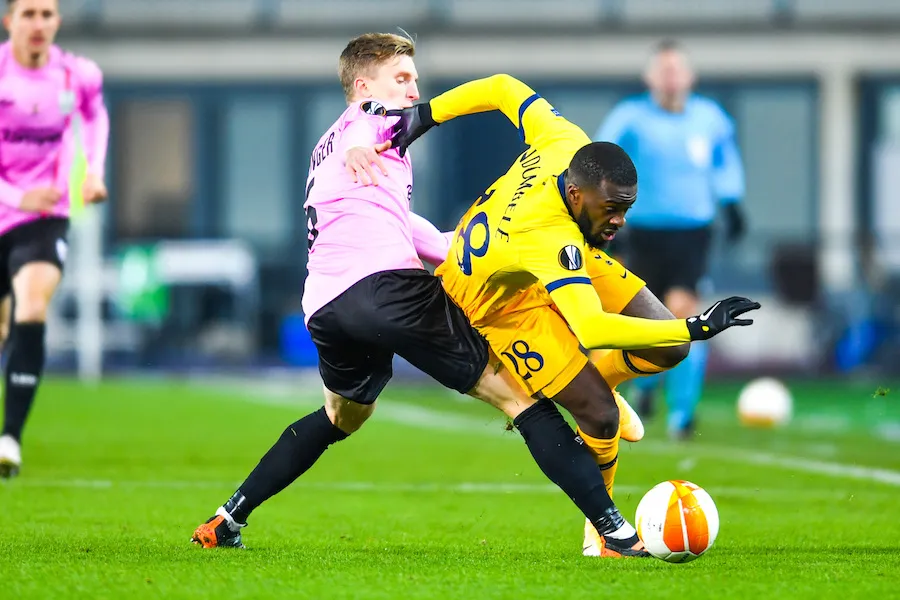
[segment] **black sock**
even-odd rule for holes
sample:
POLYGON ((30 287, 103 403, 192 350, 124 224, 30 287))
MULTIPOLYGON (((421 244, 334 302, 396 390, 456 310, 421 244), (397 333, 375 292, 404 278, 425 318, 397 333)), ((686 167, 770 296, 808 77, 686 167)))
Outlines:
POLYGON ((323 407, 317 411, 306 416, 288 427, 274 445, 264 456, 245 481, 223 507, 238 523, 244 523, 251 512, 265 501, 281 491, 311 467, 330 445, 346 438, 348 434, 332 424, 323 407))
POLYGON ((4 394, 5 404, 3 434, 10 435, 17 440, 21 440, 22 432, 39 384, 45 362, 45 324, 38 322, 13 323, 10 334, 9 353, 5 373, 5 385, 4 394))
POLYGON ((534 459, 545 475, 565 492, 592 523, 601 535, 613 532, 626 523, 606 491, 602 474, 590 452, 565 420, 552 401, 542 399, 521 413, 514 421, 534 459))

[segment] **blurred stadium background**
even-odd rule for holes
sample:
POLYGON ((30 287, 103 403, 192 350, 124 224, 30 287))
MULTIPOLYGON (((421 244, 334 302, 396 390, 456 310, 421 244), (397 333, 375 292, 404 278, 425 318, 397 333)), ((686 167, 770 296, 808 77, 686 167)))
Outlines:
MULTIPOLYGON (((8 598, 87 597, 244 598, 592 598, 602 592, 641 598, 701 597, 890 598, 900 586, 897 564, 900 412, 896 396, 900 338, 900 0, 60 0, 64 21, 59 44, 100 64, 112 123, 108 173, 110 202, 84 211, 74 222, 67 271, 48 326, 50 369, 26 435, 23 475, 1 489, 0 587, 8 598), (664 420, 649 421, 646 441, 621 445, 615 500, 629 518, 646 489, 665 479, 688 479, 707 488, 719 507, 723 528, 710 555, 687 566, 578 559, 583 520, 565 496, 546 481, 500 413, 437 386, 401 363, 370 425, 327 452, 316 467, 254 514, 246 553, 204 553, 186 544, 190 533, 232 490, 286 425, 323 402, 300 310, 306 259, 305 180, 313 143, 345 108, 336 73, 338 55, 350 38, 366 31, 396 31, 399 26, 416 36, 420 89, 426 98, 470 78, 507 71, 530 84, 591 136, 616 101, 642 89, 640 74, 655 43, 675 37, 688 49, 700 77, 699 91, 718 100, 734 118, 746 168, 749 235, 734 249, 718 240, 706 295, 747 294, 764 303, 754 327, 715 338, 697 435, 689 446, 666 440, 664 420), (734 402, 746 380, 764 373, 785 379, 794 397, 794 419, 777 431, 740 426, 734 402), (104 382, 84 385, 74 374, 104 382)), ((520 150, 518 134, 502 116, 487 113, 438 128, 415 144, 413 209, 447 229, 520 150)))
MULTIPOLYGON (((61 0, 64 23, 60 45, 95 59, 104 72, 112 125, 109 172, 111 201, 99 211, 87 211, 75 227, 71 263, 49 327, 49 349, 53 368, 90 377, 123 369, 306 367, 316 364, 299 311, 305 267, 306 227, 302 206, 309 153, 316 139, 344 108, 336 73, 337 57, 349 37, 371 30, 411 32, 416 38, 421 93, 427 98, 469 78, 507 71, 527 82, 591 135, 617 100, 641 89, 640 74, 652 46, 663 37, 675 37, 685 44, 700 75, 699 91, 720 101, 736 122, 747 175, 746 206, 751 232, 737 248, 716 251, 708 294, 749 294, 765 305, 754 328, 714 340, 713 374, 774 372, 810 376, 836 372, 878 376, 900 362, 900 5, 892 0, 516 0, 61 0)), ((502 116, 491 114, 466 119, 424 138, 415 150, 414 210, 450 230, 469 203, 501 172, 519 149, 518 137, 502 116)))

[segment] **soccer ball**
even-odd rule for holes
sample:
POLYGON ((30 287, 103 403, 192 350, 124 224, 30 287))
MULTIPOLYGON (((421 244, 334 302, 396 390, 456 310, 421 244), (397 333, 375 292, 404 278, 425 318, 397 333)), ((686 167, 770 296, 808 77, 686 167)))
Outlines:
POLYGON ((739 419, 742 424, 751 427, 773 427, 785 424, 791 417, 793 403, 791 393, 784 384, 774 378, 766 377, 754 380, 747 384, 741 391, 738 399, 737 408, 739 419))
POLYGON ((651 555, 666 562, 681 563, 693 561, 707 551, 715 542, 719 528, 719 517, 715 503, 706 491, 692 483, 680 480, 670 480, 657 485, 646 493, 637 507, 635 521, 638 535, 651 555))

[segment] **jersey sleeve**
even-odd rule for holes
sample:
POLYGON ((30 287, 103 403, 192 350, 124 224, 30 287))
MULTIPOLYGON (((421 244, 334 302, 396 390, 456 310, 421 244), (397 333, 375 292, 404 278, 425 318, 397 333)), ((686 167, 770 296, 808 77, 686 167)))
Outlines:
POLYGON ((552 294, 555 290, 568 286, 585 286, 585 289, 591 289, 591 279, 586 267, 583 254, 584 239, 574 222, 571 227, 561 225, 533 228, 517 233, 514 239, 520 265, 522 269, 532 274, 552 294))
POLYGON ((420 259, 437 267, 445 261, 450 249, 450 240, 446 234, 440 232, 429 220, 414 213, 410 213, 414 246, 420 259))
POLYGON ((624 316, 604 312, 601 301, 594 289, 583 256, 584 240, 574 223, 570 226, 543 227, 518 234, 517 245, 520 267, 534 275, 545 287, 581 344, 586 348, 627 349, 674 346, 691 341, 686 322, 679 319, 659 321, 624 316))
POLYGON ((4 177, 0 176, 0 204, 18 209, 20 207, 25 191, 15 185, 4 177))
POLYGON ((585 246, 585 257, 586 267, 594 289, 600 299, 605 311, 618 314, 631 302, 646 284, 641 278, 637 276, 603 251, 598 250, 585 246))
POLYGON ((360 146, 366 147, 385 142, 391 138, 391 126, 397 121, 397 117, 385 117, 386 110, 380 102, 373 100, 368 100, 357 104, 357 110, 349 111, 341 137, 340 148, 343 153, 351 148, 360 146))
POLYGON ((499 109, 518 129, 522 140, 530 146, 541 148, 562 141, 567 141, 580 148, 591 141, 579 127, 565 119, 544 99, 527 85, 510 75, 500 74, 463 84, 440 95, 431 100, 432 116, 436 122, 441 123, 460 116, 499 109))
POLYGON ((79 56, 75 61, 75 68, 77 72, 80 86, 80 97, 79 112, 82 118, 83 128, 83 143, 88 165, 89 172, 102 178, 104 174, 109 135, 109 118, 103 95, 103 79, 102 72, 97 64, 90 60, 79 56))
POLYGON ((716 139, 713 154, 712 187, 717 198, 723 203, 738 202, 745 194, 745 182, 743 166, 735 135, 735 127, 729 116, 720 108, 716 106, 715 110, 721 123, 720 133, 716 139))

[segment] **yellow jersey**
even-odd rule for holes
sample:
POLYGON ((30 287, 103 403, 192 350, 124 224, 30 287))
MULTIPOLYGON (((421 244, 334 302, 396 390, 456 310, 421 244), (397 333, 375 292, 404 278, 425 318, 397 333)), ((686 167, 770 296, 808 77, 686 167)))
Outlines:
POLYGON ((474 326, 489 326, 493 316, 546 305, 546 296, 527 292, 536 284, 542 284, 582 345, 588 348, 640 348, 677 345, 691 340, 685 320, 654 321, 605 313, 585 267, 584 253, 591 252, 565 200, 564 173, 576 151, 592 141, 580 128, 565 119, 546 101, 525 84, 507 75, 497 75, 455 88, 431 100, 433 118, 440 123, 461 115, 499 109, 516 125, 528 147, 504 175, 494 182, 474 203, 459 222, 447 260, 436 271, 450 297, 462 308, 474 326))

